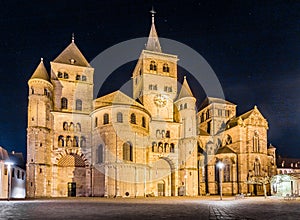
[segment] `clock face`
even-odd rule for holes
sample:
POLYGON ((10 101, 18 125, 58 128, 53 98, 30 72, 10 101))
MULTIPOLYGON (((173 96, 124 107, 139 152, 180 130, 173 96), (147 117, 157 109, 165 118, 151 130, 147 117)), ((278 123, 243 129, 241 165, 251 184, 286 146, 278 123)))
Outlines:
POLYGON ((154 103, 159 107, 164 107, 166 105, 167 101, 167 98, 163 95, 159 94, 155 96, 154 99, 154 103))

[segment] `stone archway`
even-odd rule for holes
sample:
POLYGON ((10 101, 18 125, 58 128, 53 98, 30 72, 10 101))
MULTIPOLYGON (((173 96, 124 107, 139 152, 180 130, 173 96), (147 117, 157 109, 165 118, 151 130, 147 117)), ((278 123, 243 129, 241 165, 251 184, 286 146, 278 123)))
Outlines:
POLYGON ((66 197, 67 196, 86 196, 87 192, 87 183, 88 185, 86 171, 87 171, 86 167, 86 163, 83 157, 77 154, 70 153, 65 155, 61 156, 57 163, 57 182, 56 180, 57 186, 57 192, 58 196, 66 197))
POLYGON ((175 186, 176 186, 175 181, 175 169, 173 161, 168 158, 164 157, 160 157, 157 161, 153 163, 152 170, 152 180, 154 184, 156 195, 161 196, 174 196, 176 195, 176 191, 175 186))

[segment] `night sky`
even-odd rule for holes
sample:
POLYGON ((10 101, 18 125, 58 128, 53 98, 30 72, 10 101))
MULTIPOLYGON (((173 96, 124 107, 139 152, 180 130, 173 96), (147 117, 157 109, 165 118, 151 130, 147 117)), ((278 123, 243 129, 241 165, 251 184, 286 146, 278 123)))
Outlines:
MULTIPOLYGON (((55 59, 71 41, 72 32, 75 34, 75 42, 88 61, 92 61, 102 51, 120 42, 139 37, 148 37, 151 23, 150 11, 153 4, 156 13, 155 18, 156 28, 159 36, 181 42, 191 47, 204 57, 213 69, 222 85, 227 100, 237 104, 237 113, 241 114, 251 109, 256 105, 269 122, 268 142, 277 147, 277 153, 285 156, 300 157, 299 124, 300 114, 299 89, 300 79, 300 1, 294 1, 187 1, 166 0, 162 1, 143 1, 135 0, 129 1, 112 0, 108 1, 30 1, 8 1, 1 3, 0 14, 0 74, 1 78, 0 139, 0 145, 9 150, 26 152, 27 102, 28 89, 27 82, 43 56, 46 67, 49 71, 49 62, 55 59)), ((113 78, 103 86, 99 94, 106 94, 118 89, 122 82, 129 79, 135 62, 132 62, 115 72, 113 78)), ((190 83, 193 92, 200 102, 205 98, 196 84, 190 83)), ((179 68, 179 81, 186 74, 184 69, 179 68)))

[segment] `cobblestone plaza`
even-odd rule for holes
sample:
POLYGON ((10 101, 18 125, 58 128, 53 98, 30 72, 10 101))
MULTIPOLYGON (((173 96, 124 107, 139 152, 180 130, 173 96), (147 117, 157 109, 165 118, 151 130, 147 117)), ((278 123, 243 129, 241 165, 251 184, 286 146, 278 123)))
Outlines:
POLYGON ((169 198, 165 197, 147 198, 125 198, 110 199, 100 198, 81 198, 30 200, 8 201, 0 201, 0 219, 94 219, 284 219, 299 219, 300 211, 299 206, 300 200, 285 200, 282 198, 268 197, 266 200, 262 197, 251 197, 237 200, 233 197, 225 197, 221 202, 218 197, 213 196, 209 197, 183 197, 169 198))

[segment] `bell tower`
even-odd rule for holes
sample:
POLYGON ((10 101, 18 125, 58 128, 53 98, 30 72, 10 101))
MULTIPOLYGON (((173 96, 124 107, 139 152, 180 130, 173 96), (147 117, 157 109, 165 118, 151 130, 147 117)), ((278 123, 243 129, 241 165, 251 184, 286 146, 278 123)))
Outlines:
POLYGON ((28 102, 28 116, 27 139, 27 185, 27 197, 34 197, 38 194, 42 196, 46 196, 46 189, 43 187, 47 185, 45 176, 49 169, 49 165, 51 162, 50 154, 51 148, 51 124, 52 122, 51 111, 53 107, 52 97, 53 93, 53 86, 50 81, 49 76, 42 59, 28 82, 29 89, 28 102))
POLYGON ((169 54, 163 53, 161 48, 154 21, 155 10, 151 10, 152 20, 151 28, 146 46, 146 47, 142 52, 133 73, 133 98, 140 101, 151 114, 154 120, 160 120, 173 121, 173 103, 177 93, 177 56, 169 54))

